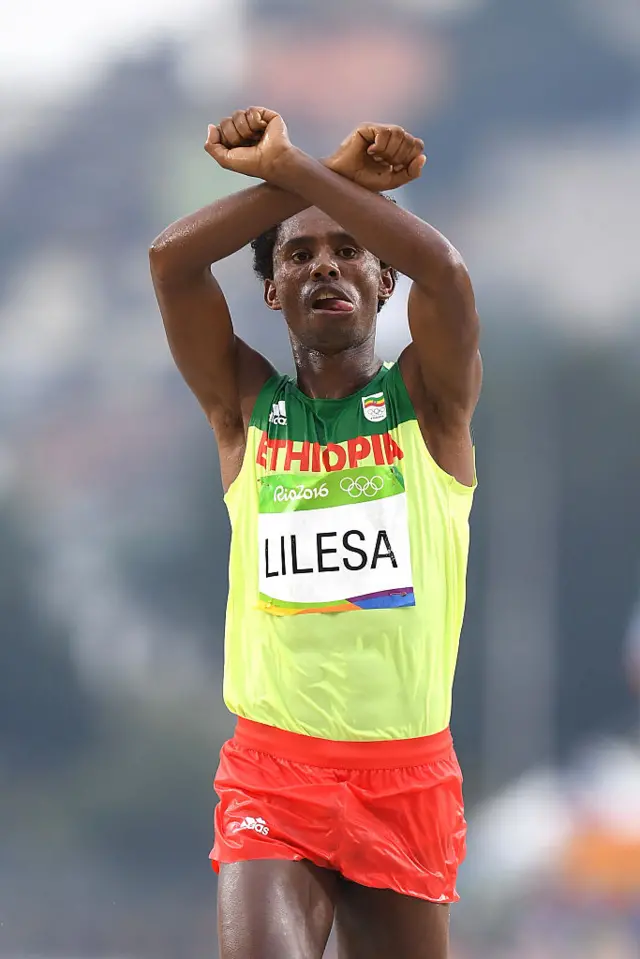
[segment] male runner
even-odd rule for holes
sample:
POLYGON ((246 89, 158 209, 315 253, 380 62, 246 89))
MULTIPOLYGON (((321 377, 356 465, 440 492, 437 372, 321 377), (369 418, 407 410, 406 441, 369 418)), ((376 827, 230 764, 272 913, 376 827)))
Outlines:
POLYGON ((219 933, 222 959, 316 959, 322 956, 334 917, 340 959, 446 959, 450 902, 456 901, 455 879, 466 846, 460 774, 449 731, 452 685, 465 600, 468 522, 475 480, 470 423, 481 385, 477 319, 470 279, 458 253, 435 229, 375 192, 410 182, 424 166, 423 143, 396 126, 368 124, 356 129, 331 159, 319 163, 291 145, 283 119, 271 110, 251 108, 210 127, 206 150, 222 167, 265 180, 171 225, 150 248, 153 280, 173 356, 215 431, 232 530, 224 692, 228 708, 239 717, 235 737, 223 747, 216 782, 214 868, 219 869, 219 933), (235 335, 226 302, 209 266, 252 242, 268 309, 283 312, 297 369, 295 379, 279 375, 269 362, 235 335), (413 279, 408 313, 412 341, 394 365, 382 364, 375 354, 376 315, 394 290, 396 269, 413 279))

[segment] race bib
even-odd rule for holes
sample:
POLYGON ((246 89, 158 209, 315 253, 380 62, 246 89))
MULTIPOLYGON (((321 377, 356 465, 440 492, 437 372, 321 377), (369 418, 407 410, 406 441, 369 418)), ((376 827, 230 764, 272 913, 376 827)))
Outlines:
POLYGON ((260 479, 258 532, 259 538, 259 607, 272 614, 285 615, 415 606, 408 528, 406 497, 403 474, 397 466, 385 467, 372 466, 312 476, 305 474, 270 474, 260 479))

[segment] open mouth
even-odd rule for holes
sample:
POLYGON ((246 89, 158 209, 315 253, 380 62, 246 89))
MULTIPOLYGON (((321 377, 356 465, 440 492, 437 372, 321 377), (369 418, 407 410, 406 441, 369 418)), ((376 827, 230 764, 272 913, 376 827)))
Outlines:
POLYGON ((314 312, 339 313, 349 313, 353 312, 354 308, 353 304, 348 300, 338 295, 332 291, 326 291, 321 293, 312 300, 312 308, 314 312))

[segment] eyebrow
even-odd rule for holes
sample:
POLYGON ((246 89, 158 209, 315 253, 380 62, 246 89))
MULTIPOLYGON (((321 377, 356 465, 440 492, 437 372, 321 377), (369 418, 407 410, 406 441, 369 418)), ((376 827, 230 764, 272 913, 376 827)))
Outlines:
MULTIPOLYGON (((302 235, 295 236, 288 240, 282 245, 281 250, 286 253, 293 248, 304 246, 310 246, 318 240, 318 236, 302 235)), ((329 233, 328 238, 336 242, 342 242, 360 248, 361 245, 349 234, 340 230, 339 232, 329 233)))

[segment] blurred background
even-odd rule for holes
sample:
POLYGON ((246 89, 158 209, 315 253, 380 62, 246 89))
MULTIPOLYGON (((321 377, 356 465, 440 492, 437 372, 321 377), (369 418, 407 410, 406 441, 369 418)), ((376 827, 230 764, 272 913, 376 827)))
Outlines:
MULTIPOLYGON (((637 229, 640 218, 640 6, 636 0, 175 0, 21 1, 0 14, 0 958, 117 959, 215 956, 215 879, 209 867, 214 772, 220 745, 233 729, 220 697, 228 535, 213 436, 171 362, 148 276, 147 245, 168 222, 247 183, 217 167, 202 150, 208 124, 255 101, 284 113, 294 143, 325 156, 361 120, 402 123, 425 140, 430 163, 398 200, 445 232, 464 254, 474 279, 483 327, 485 389, 474 426, 480 483, 474 510, 468 608, 457 677, 453 727, 465 775, 470 837, 453 924, 455 959, 631 959, 640 953, 640 301, 637 229)), ((265 309, 245 250, 217 270, 240 333, 285 371, 292 367, 283 325, 265 309)), ((380 354, 393 360, 406 339, 406 282, 380 318, 380 354)))

